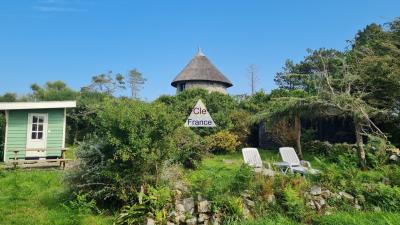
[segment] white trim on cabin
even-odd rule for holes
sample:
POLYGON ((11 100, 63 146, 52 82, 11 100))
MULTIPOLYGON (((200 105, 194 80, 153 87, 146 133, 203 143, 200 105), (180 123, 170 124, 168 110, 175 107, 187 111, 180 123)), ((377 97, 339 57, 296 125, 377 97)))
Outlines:
POLYGON ((66 108, 64 108, 64 119, 63 123, 64 121, 63 126, 63 139, 62 146, 63 150, 65 148, 65 144, 66 130, 66 108))
POLYGON ((6 109, 5 113, 6 121, 5 137, 4 147, 3 154, 3 162, 7 161, 6 160, 7 146, 8 127, 9 121, 9 113, 6 109))
POLYGON ((76 106, 76 101, 44 101, 42 102, 4 102, 0 103, 0 110, 12 110, 31 109, 41 109, 62 108, 75 108, 76 106))

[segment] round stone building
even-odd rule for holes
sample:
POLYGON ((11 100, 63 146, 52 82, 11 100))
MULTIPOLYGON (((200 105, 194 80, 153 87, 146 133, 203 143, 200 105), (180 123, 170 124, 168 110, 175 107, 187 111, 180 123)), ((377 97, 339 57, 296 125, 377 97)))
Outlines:
POLYGON ((202 52, 200 48, 197 54, 189 63, 175 78, 172 82, 171 85, 176 88, 178 93, 187 89, 194 88, 202 88, 207 90, 210 92, 218 92, 226 94, 229 87, 233 86, 230 80, 221 73, 209 60, 202 52))

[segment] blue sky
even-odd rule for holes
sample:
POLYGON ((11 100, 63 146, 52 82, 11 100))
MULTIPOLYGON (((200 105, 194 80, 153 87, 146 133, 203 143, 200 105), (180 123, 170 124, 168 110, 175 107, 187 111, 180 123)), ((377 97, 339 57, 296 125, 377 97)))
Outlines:
POLYGON ((258 87, 269 91, 275 87, 273 80, 274 74, 280 70, 286 59, 302 60, 307 48, 315 49, 320 47, 342 49, 346 47, 346 40, 352 39, 356 32, 368 24, 374 22, 382 24, 400 16, 400 1, 370 0, 350 1, 294 1, 275 1, 175 0, 161 1, 97 0, 0 0, 0 95, 6 92, 29 93, 29 84, 36 83, 43 84, 47 81, 63 80, 72 88, 77 89, 88 84, 92 76, 109 71, 126 74, 131 68, 138 68, 148 80, 140 95, 145 99, 152 100, 163 94, 174 94, 175 90, 169 84, 196 53, 199 45, 208 57, 235 85, 228 92, 233 94, 248 93, 250 89, 246 75, 246 69, 250 63, 258 65, 260 81, 258 87))

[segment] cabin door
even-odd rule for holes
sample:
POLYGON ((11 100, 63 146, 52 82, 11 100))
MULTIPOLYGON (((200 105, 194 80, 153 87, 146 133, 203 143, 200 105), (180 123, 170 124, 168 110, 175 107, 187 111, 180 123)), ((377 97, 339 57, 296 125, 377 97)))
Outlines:
POLYGON ((27 138, 26 153, 26 157, 46 157, 47 130, 48 122, 48 114, 29 113, 28 116, 28 129, 27 138))

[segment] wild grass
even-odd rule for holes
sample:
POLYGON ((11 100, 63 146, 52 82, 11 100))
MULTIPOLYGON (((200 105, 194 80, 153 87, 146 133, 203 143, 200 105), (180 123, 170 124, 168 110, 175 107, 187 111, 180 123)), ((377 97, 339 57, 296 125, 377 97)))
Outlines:
MULTIPOLYGON (((199 191, 207 196, 215 199, 228 198, 234 194, 230 192, 230 186, 236 174, 243 163, 242 153, 238 152, 233 154, 217 155, 212 155, 205 157, 199 167, 195 170, 185 170, 185 177, 187 181, 195 191, 199 191)), ((394 224, 399 224, 400 212, 393 213, 387 212, 342 212, 338 211, 331 215, 322 215, 312 219, 312 224, 335 224, 339 225, 344 224, 369 224, 373 225, 394 224)), ((242 221, 244 220, 228 222, 227 224, 237 225, 241 224, 246 225, 258 225, 281 224, 298 224, 284 213, 276 215, 267 215, 263 218, 254 220, 242 221)), ((281 160, 280 156, 277 150, 259 150, 261 157, 264 162, 268 162, 272 164, 281 160)), ((310 161, 313 167, 317 169, 322 169, 322 167, 329 165, 333 165, 333 163, 327 162, 322 163, 310 154, 306 154, 305 158, 310 161)), ((361 173, 367 180, 371 179, 370 176, 377 177, 383 176, 381 171, 370 170, 361 173)))
MULTIPOLYGON (((67 225, 91 224, 96 225, 109 224, 113 224, 113 216, 83 212, 85 213, 67 207, 71 197, 62 181, 64 171, 56 169, 40 169, 28 170, 0 170, 0 224, 33 225, 67 225)), ((223 198, 232 195, 230 188, 235 176, 240 169, 243 162, 242 153, 238 152, 233 154, 217 155, 210 155, 205 157, 197 170, 185 170, 185 178, 194 190, 201 190, 201 192, 211 196, 223 198)), ((312 223, 324 225, 333 224, 369 224, 373 225, 394 224, 398 224, 400 213, 378 212, 342 212, 338 211, 331 215, 320 216, 313 219, 312 223)), ((227 221, 226 224, 233 225, 258 225, 281 224, 298 224, 292 220, 284 214, 268 214, 263 218, 250 221, 227 221)), ((264 162, 280 162, 280 157, 277 150, 260 150, 260 154, 264 162)), ((318 163, 314 161, 312 155, 306 155, 307 159, 311 160, 312 164, 318 168, 318 163)), ((372 175, 377 176, 375 171, 369 171, 372 175)), ((68 158, 74 157, 72 150, 68 158)))
POLYGON ((37 169, 33 170, 16 170, 0 171, 0 224, 33 225, 47 225, 91 224, 95 225, 112 224, 112 216, 85 214, 80 214, 73 210, 69 210, 63 205, 68 205, 69 197, 67 195, 66 188, 62 182, 63 172, 57 169, 48 169, 44 170, 37 169))
POLYGON ((320 218, 316 219, 314 223, 320 225, 331 225, 335 224, 340 225, 361 225, 359 224, 368 225, 392 225, 399 224, 400 213, 378 212, 339 212, 334 214, 325 216, 321 216, 320 218))

